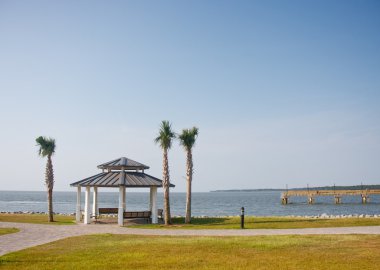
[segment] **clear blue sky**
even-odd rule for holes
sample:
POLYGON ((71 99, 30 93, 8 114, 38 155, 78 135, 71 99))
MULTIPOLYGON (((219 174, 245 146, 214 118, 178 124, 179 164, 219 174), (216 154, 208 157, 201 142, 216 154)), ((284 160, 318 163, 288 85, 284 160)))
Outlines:
MULTIPOLYGON (((153 142, 161 120, 171 120, 176 131, 196 125, 201 131, 194 153, 194 191, 205 191, 216 189, 290 187, 325 185, 380 184, 380 1, 76 1, 4 1, 0 3, 0 140, 0 190, 43 190, 45 160, 38 157, 34 139, 40 135, 55 137, 58 148, 54 160, 56 181, 55 190, 71 190, 69 183, 97 173, 96 165, 123 156, 151 165, 150 174, 161 177, 161 151, 153 142)), ((178 186, 173 191, 185 191, 185 154, 176 142, 169 154, 172 182, 178 186)))

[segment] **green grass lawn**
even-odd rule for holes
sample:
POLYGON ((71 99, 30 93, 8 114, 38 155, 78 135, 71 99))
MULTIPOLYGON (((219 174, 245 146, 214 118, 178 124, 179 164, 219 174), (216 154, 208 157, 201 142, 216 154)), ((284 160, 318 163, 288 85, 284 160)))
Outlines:
MULTIPOLYGON (((293 218, 277 217, 251 217, 245 217, 245 228, 250 229, 279 229, 302 228, 340 227, 361 226, 380 226, 380 218, 352 218, 330 219, 293 218)), ((161 224, 145 224, 128 226, 128 227, 143 228, 160 228, 164 229, 168 228, 173 229, 240 229, 240 217, 228 217, 224 218, 192 218, 192 224, 184 224, 184 218, 172 218, 173 224, 174 225, 168 226, 161 224)))
POLYGON ((335 235, 313 236, 267 236, 245 237, 183 237, 112 235, 106 234, 75 237, 62 240, 5 255, 0 258, 0 269, 7 269, 148 269, 290 269, 294 270, 301 269, 311 270, 316 269, 378 269, 380 262, 380 235, 335 235))
POLYGON ((74 217, 70 216, 63 216, 55 215, 54 218, 55 222, 50 223, 49 221, 48 223, 48 217, 47 215, 39 214, 0 214, 0 222, 11 222, 30 223, 45 224, 60 225, 64 225, 75 224, 75 222, 74 217))
POLYGON ((0 235, 8 234, 13 233, 15 233, 19 231, 19 229, 15 228, 0 228, 0 235))

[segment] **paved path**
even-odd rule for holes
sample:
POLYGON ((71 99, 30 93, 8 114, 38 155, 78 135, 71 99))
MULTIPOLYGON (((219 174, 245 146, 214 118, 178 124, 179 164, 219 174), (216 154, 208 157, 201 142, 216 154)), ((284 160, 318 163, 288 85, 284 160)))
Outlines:
POLYGON ((120 227, 117 225, 105 225, 101 224, 85 225, 81 224, 75 225, 47 225, 22 223, 0 222, 0 228, 9 228, 11 227, 20 229, 19 233, 8 234, 0 236, 0 256, 7 253, 46 243, 73 236, 104 233, 119 234, 150 235, 190 236, 247 236, 270 235, 301 235, 324 234, 380 234, 380 226, 324 228, 290 229, 253 229, 239 230, 231 229, 209 230, 195 230, 173 229, 143 229, 120 227))

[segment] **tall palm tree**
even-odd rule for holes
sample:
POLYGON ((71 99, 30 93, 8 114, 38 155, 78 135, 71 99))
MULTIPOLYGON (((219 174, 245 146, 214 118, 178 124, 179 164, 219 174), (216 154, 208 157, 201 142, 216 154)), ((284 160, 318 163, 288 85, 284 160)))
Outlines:
POLYGON ((192 149, 198 136, 198 127, 194 127, 190 129, 183 129, 182 133, 178 137, 181 145, 183 146, 185 151, 186 151, 187 159, 186 163, 187 167, 186 173, 187 187, 186 210, 185 224, 186 223, 190 223, 191 221, 191 199, 193 171, 192 149))
POLYGON ((47 188, 48 194, 48 220, 49 222, 53 222, 53 205, 52 201, 54 180, 54 176, 52 160, 52 156, 55 152, 56 145, 54 139, 40 136, 36 139, 37 145, 39 148, 38 152, 41 157, 47 157, 47 162, 45 172, 45 183, 47 188))
POLYGON ((161 123, 158 136, 154 140, 156 144, 159 144, 163 151, 163 180, 162 185, 163 183, 164 197, 164 215, 165 225, 171 224, 170 206, 169 195, 170 178, 169 173, 168 155, 168 151, 172 145, 172 141, 176 136, 171 127, 171 124, 167 121, 163 120, 161 123))

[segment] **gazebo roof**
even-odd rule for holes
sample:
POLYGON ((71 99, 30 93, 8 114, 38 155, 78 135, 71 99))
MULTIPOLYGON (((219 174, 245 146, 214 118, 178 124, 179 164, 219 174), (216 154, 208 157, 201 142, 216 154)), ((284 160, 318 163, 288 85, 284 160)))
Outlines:
POLYGON ((124 170, 133 169, 149 169, 149 167, 143 164, 125 157, 122 157, 117 159, 98 165, 97 167, 100 169, 110 169, 119 170, 126 169, 124 170))
MULTIPOLYGON (((130 187, 162 187, 162 180, 159 179, 147 174, 139 172, 117 171, 113 171, 109 172, 103 172, 76 182, 72 183, 71 186, 79 186, 102 187, 117 187, 121 186, 130 187)), ((174 187, 176 186, 170 183, 170 187, 174 187)))

